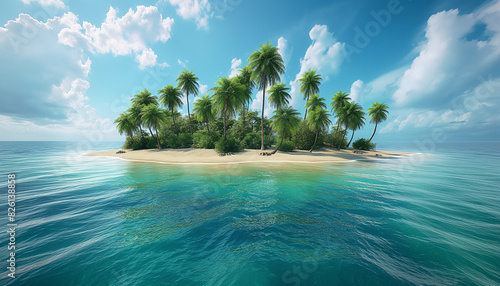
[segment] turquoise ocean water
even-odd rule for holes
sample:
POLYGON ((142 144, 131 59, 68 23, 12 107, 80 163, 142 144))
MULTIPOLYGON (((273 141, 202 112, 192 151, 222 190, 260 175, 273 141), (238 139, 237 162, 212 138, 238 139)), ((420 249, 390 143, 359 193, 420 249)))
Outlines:
MULTIPOLYGON (((171 165, 122 161, 115 158, 85 157, 80 154, 92 151, 120 148, 120 142, 88 146, 77 142, 0 142, 0 215, 0 285, 352 285, 500 285, 500 143, 447 143, 426 153, 392 159, 299 165, 287 164, 171 165), (16 235, 16 279, 7 277, 8 242, 7 225, 7 174, 12 172, 17 176, 16 235)), ((420 151, 411 143, 380 143, 380 149, 410 151, 420 151)))

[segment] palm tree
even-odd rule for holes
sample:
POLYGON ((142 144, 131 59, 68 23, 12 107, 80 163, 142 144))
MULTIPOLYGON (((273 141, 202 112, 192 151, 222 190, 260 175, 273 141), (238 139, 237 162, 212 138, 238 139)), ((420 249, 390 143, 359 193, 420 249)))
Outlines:
MULTIPOLYGON (((364 121, 364 113, 362 107, 358 104, 354 102, 345 101, 343 109, 339 111, 338 115, 339 119, 338 117, 340 123, 344 124, 345 128, 342 138, 339 142, 343 142, 344 139, 347 131, 350 127, 352 122, 356 121, 357 119, 362 117, 364 121)), ((340 149, 340 144, 338 147, 339 151, 340 149)))
POLYGON ((365 114, 361 107, 362 106, 357 105, 357 108, 355 108, 349 119, 349 127, 352 131, 352 135, 346 147, 349 147, 351 142, 352 142, 355 131, 360 129, 364 124, 365 116, 365 114))
POLYGON ((142 108, 141 116, 142 120, 147 127, 151 130, 151 127, 155 129, 157 143, 158 145, 158 149, 161 149, 161 147, 158 134, 158 128, 162 122, 166 121, 166 116, 165 111, 158 107, 158 105, 151 104, 146 106, 142 108))
POLYGON ((328 129, 328 125, 331 124, 330 118, 329 120, 330 115, 327 110, 321 107, 317 107, 319 108, 312 109, 307 119, 307 123, 309 127, 310 128, 314 130, 316 134, 314 143, 309 152, 312 152, 316 145, 319 133, 322 130, 328 129))
POLYGON ((273 47, 270 42, 264 45, 260 45, 260 50, 254 51, 248 59, 250 68, 252 71, 252 76, 258 88, 262 90, 263 94, 262 103, 261 126, 261 150, 264 150, 264 119, 265 97, 266 87, 271 86, 280 81, 280 74, 284 74, 285 68, 284 63, 282 58, 278 51, 277 47, 273 47))
MULTIPOLYGON (((339 116, 339 115, 342 111, 343 108, 348 101, 351 100, 348 93, 347 93, 340 90, 332 97, 330 105, 332 109, 332 112, 336 114, 337 118, 337 126, 336 130, 338 133, 340 128, 341 122, 339 116)), ((338 149, 340 149, 342 142, 341 140, 338 147, 338 149)))
POLYGON ((311 94, 309 100, 308 98, 305 108, 306 108, 306 112, 307 114, 307 110, 313 110, 319 108, 327 109, 327 106, 323 97, 319 97, 319 95, 317 94, 311 94))
POLYGON ((276 84, 272 86, 269 90, 270 95, 269 96, 269 102, 274 108, 278 109, 281 107, 287 106, 288 105, 291 98, 290 94, 287 92, 291 89, 286 87, 285 88, 285 83, 280 83, 282 84, 276 84))
POLYGON ((142 106, 150 105, 151 104, 158 105, 157 96, 153 96, 148 90, 149 89, 145 89, 138 94, 134 95, 134 96, 131 100, 133 105, 141 106, 142 109, 142 106))
POLYGON ((160 102, 161 100, 163 106, 167 107, 171 112, 174 126, 174 132, 178 135, 177 129, 175 121, 175 114, 174 109, 175 109, 182 106, 182 102, 181 97, 182 97, 182 93, 179 88, 175 87, 171 84, 165 87, 157 92, 160 94, 160 102))
POLYGON ((126 113, 121 113, 118 118, 113 122, 117 124, 117 128, 120 135, 124 134, 124 133, 131 139, 132 143, 134 142, 133 137, 134 132, 137 131, 138 128, 135 122, 134 123, 134 118, 132 114, 128 112, 124 112, 126 113))
POLYGON ((245 116, 248 111, 249 104, 251 100, 252 96, 253 88, 255 87, 255 83, 252 77, 252 71, 250 67, 248 66, 244 66, 244 67, 240 69, 240 73, 236 76, 240 83, 247 87, 247 98, 248 98, 247 102, 243 105, 241 109, 243 117, 245 118, 245 116))
POLYGON ((386 120, 387 119, 388 111, 388 107, 384 102, 380 103, 377 100, 367 111, 368 113, 371 117, 370 121, 371 123, 375 123, 375 128, 373 133, 369 141, 370 143, 374 136, 377 128, 378 123, 379 123, 386 120))
MULTIPOLYGON (((307 102, 309 100, 309 96, 312 94, 320 92, 319 91, 319 87, 321 79, 322 81, 321 75, 317 74, 315 69, 305 71, 300 80, 299 78, 300 86, 300 92, 305 95, 304 96, 304 100, 307 102)), ((304 121, 307 117, 307 108, 304 117, 304 121)))
POLYGON ((193 110, 196 117, 199 121, 204 122, 206 123, 208 132, 210 132, 209 125, 209 120, 213 120, 215 119, 213 114, 212 107, 212 100, 209 95, 210 94, 205 94, 207 95, 202 96, 196 101, 194 103, 194 108, 193 110))
MULTIPOLYGON (((141 106, 136 104, 132 104, 132 105, 128 110, 127 108, 126 113, 130 114, 131 117, 133 122, 138 130, 142 130, 142 122, 140 114, 141 112, 142 107, 141 106)), ((143 133, 141 131, 141 137, 143 133)))
POLYGON ((219 77, 219 80, 215 83, 219 86, 214 87, 211 89, 214 93, 213 95, 214 105, 219 113, 223 116, 223 121, 224 139, 226 139, 226 121, 228 116, 232 116, 236 114, 237 109, 241 107, 241 105, 245 104, 247 89, 244 85, 240 84, 237 78, 234 77, 230 79, 227 77, 219 77))
POLYGON ((287 135, 292 133, 292 131, 298 127, 300 123, 300 120, 298 116, 300 113, 294 109, 290 106, 286 107, 280 106, 274 111, 275 115, 270 119, 273 121, 271 124, 272 129, 281 135, 281 140, 278 146, 270 154, 274 154, 278 151, 282 144, 283 140, 287 135))
POLYGON ((189 105, 189 95, 190 93, 194 95, 198 94, 198 86, 199 88, 198 78, 194 75, 193 71, 189 72, 186 68, 177 78, 178 86, 186 95, 187 106, 188 112, 188 117, 191 136, 193 133, 191 125, 191 121, 189 105))

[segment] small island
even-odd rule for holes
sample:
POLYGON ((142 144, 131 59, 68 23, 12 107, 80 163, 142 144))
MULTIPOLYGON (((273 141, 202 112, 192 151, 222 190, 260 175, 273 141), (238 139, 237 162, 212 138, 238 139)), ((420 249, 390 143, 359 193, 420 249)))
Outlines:
POLYGON ((199 96, 199 80, 193 72, 186 69, 178 76, 176 86, 170 84, 157 91, 159 95, 152 95, 147 88, 132 97, 130 107, 115 120, 119 133, 127 136, 123 148, 127 151, 115 150, 92 153, 87 155, 94 156, 108 156, 137 161, 172 163, 231 163, 254 162, 300 162, 304 163, 327 162, 337 162, 353 160, 366 160, 399 156, 407 153, 375 151, 375 145, 372 140, 376 133, 378 124, 387 119, 388 107, 385 103, 375 102, 365 112, 362 106, 351 99, 349 94, 340 90, 333 94, 328 106, 325 98, 319 95, 322 76, 313 69, 305 71, 300 79, 300 91, 305 101, 303 118, 298 110, 291 106, 292 97, 289 92, 290 88, 281 82, 281 76, 285 71, 284 62, 277 48, 267 43, 251 54, 248 60, 248 65, 240 69, 238 75, 231 77, 220 77, 208 94, 199 96), (367 114, 375 125, 370 139, 360 138, 353 142, 355 132, 364 126, 367 114), (261 111, 250 110, 249 105, 253 97, 254 91, 262 91, 262 107, 261 111), (265 116, 266 94, 269 105, 275 110, 271 118, 265 116), (178 109, 183 106, 184 101, 187 106, 187 116, 182 116, 178 109), (189 95, 195 97, 192 117, 189 103, 189 95), (335 120, 333 125, 332 116, 335 120))
POLYGON ((123 153, 116 150, 103 151, 86 154, 86 156, 98 156, 115 157, 131 161, 149 162, 173 164, 210 164, 233 163, 315 163, 346 162, 356 160, 370 160, 395 157, 410 154, 402 152, 374 151, 360 151, 353 154, 353 150, 339 150, 329 147, 323 147, 313 153, 303 150, 299 150, 291 152, 280 152, 272 156, 260 156, 261 150, 256 150, 246 149, 237 153, 233 153, 222 156, 214 150, 193 148, 173 149, 169 149, 127 150, 123 153))

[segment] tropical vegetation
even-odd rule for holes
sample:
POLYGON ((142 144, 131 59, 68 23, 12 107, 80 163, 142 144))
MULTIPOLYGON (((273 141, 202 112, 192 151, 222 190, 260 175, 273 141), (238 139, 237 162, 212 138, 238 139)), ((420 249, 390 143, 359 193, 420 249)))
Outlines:
POLYGON ((200 89, 199 80, 192 71, 185 70, 180 73, 177 79, 177 85, 167 84, 154 95, 147 88, 131 97, 131 106, 124 112, 120 113, 114 122, 119 133, 126 136, 124 148, 137 149, 186 148, 190 147, 213 149, 221 153, 237 152, 242 149, 264 149, 272 147, 271 155, 279 151, 288 152, 298 149, 311 151, 322 146, 329 146, 339 148, 348 148, 354 140, 355 132, 364 126, 367 116, 374 125, 373 134, 369 139, 360 138, 353 142, 354 149, 369 150, 376 148, 372 141, 380 124, 387 119, 389 107, 383 102, 375 102, 365 112, 360 104, 353 101, 348 93, 341 91, 335 92, 329 103, 330 109, 326 100, 320 93, 321 76, 313 69, 304 72, 298 81, 305 102, 304 120, 300 116, 299 111, 290 105, 293 101, 289 86, 281 81, 281 76, 285 71, 284 61, 276 48, 269 43, 260 46, 248 59, 248 65, 239 70, 239 74, 233 77, 220 77, 207 94, 197 97, 200 89), (258 110, 248 110, 255 91, 262 91, 262 108, 258 110), (269 104, 274 111, 271 118, 265 116, 266 93, 269 104), (194 96, 193 105, 193 118, 190 109, 189 95, 194 96), (187 115, 180 114, 184 102, 186 105, 187 115))

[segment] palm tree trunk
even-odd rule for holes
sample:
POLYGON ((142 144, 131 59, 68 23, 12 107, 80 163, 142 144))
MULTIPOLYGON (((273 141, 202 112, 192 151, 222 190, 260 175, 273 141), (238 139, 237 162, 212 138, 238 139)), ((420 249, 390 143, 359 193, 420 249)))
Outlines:
POLYGON ((347 127, 348 125, 346 121, 346 128, 343 133, 343 135, 340 142, 339 143, 338 150, 342 149, 341 148, 341 146, 345 137, 347 131, 347 127))
POLYGON ((319 132, 319 130, 316 130, 316 133, 315 140, 312 147, 309 151, 310 152, 312 152, 315 147, 315 145, 316 145, 319 132))
POLYGON ((348 148, 349 147, 351 142, 352 142, 354 134, 354 129, 351 137, 351 138, 346 147, 348 148))
POLYGON ((264 117, 265 99, 265 93, 266 87, 264 83, 263 90, 263 97, 262 106, 261 123, 261 150, 265 150, 264 141, 264 117))
POLYGON ((178 134, 176 125, 175 120, 175 116, 173 108, 171 109, 173 121, 174 127, 174 131, 176 134, 178 138, 179 135, 178 134))
MULTIPOLYGON (((338 120, 337 128, 336 129, 336 133, 339 132, 340 128, 340 121, 338 120)), ((339 150, 341 146, 340 145, 342 144, 342 140, 341 142, 340 140, 339 145, 340 146, 335 146, 336 147, 337 147, 339 150)))
POLYGON ((191 123, 190 113, 189 104, 189 97, 188 99, 189 94, 190 93, 186 92, 187 103, 188 111, 188 117, 190 132, 192 136, 193 134, 191 123))
POLYGON ((223 123, 224 127, 224 131, 223 129, 224 133, 224 139, 226 139, 226 119, 227 113, 227 109, 225 106, 224 111, 224 121, 223 123))
POLYGON ((207 127, 208 133, 210 133, 209 124, 208 120, 206 123, 207 127))
MULTIPOLYGON (((308 109, 306 107, 305 115, 304 116, 304 120, 306 120, 307 116, 308 109)), ((307 95, 306 104, 307 106, 307 102, 309 98, 309 95, 307 95)))
POLYGON ((373 133, 368 142, 372 142, 371 141, 374 136, 376 132, 378 123, 376 122, 375 128, 373 133))
POLYGON ((161 151, 161 147, 159 139, 158 131, 155 125, 156 137, 159 151, 160 149, 161 151))
POLYGON ((154 139, 154 136, 152 132, 150 127, 148 127, 148 128, 153 139, 154 139))
POLYGON ((274 154, 278 151, 282 144, 284 138, 284 134, 282 134, 280 144, 276 147, 277 148, 270 153, 272 155, 274 154))

